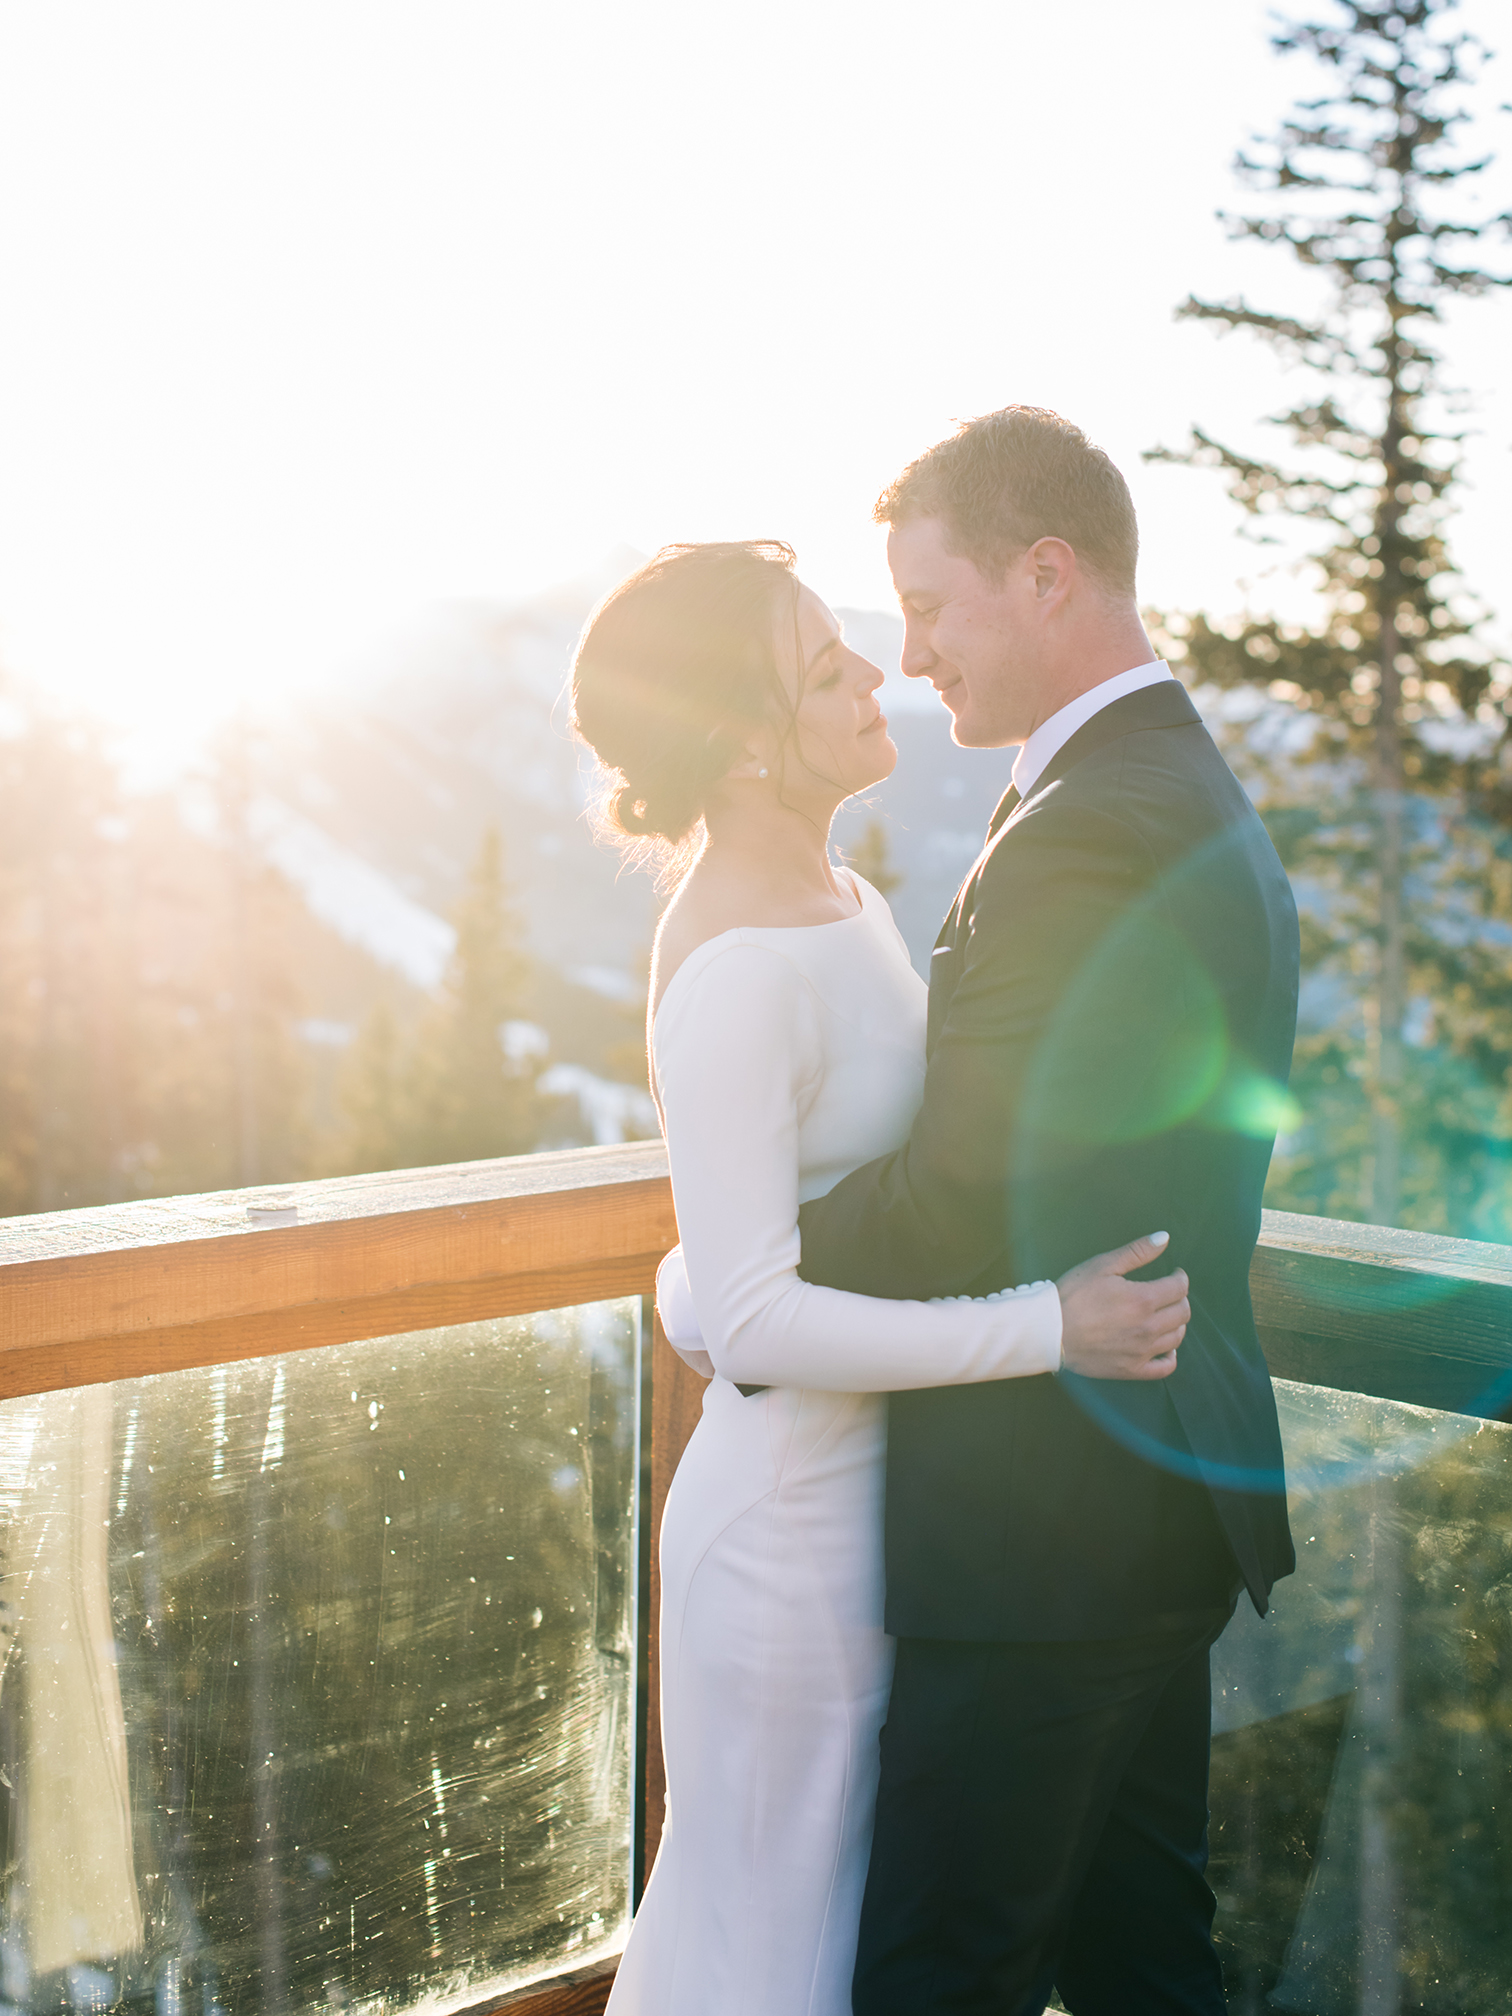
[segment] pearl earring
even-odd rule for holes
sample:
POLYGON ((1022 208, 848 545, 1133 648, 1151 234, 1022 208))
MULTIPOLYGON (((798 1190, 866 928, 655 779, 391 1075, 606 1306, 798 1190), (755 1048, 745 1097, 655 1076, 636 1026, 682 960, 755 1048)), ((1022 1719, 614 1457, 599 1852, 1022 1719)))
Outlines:
POLYGON ((761 767, 758 772, 759 779, 766 779, 770 773, 766 767, 761 767))

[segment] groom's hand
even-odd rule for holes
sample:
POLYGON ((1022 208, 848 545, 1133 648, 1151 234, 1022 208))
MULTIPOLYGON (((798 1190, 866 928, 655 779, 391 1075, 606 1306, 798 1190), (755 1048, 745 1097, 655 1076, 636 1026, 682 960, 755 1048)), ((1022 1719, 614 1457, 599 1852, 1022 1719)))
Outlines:
POLYGON ((1181 1269, 1153 1282, 1130 1282, 1122 1277, 1156 1261, 1169 1243, 1169 1234, 1157 1231, 1071 1268, 1057 1283, 1062 1306, 1062 1366, 1086 1378, 1146 1380, 1166 1378, 1175 1370, 1178 1349, 1190 1316, 1187 1275, 1181 1269))

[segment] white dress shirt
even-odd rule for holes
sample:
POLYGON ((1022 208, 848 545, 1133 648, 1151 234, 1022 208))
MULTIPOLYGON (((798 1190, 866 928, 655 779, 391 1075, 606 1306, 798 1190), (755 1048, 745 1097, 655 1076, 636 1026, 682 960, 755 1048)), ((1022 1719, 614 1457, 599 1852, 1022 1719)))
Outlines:
POLYGON ((1081 726, 1116 700, 1173 677, 1165 662, 1157 660, 1107 679, 1077 697, 1042 723, 1022 745, 1012 767, 1011 778, 1022 799, 1027 798, 1053 759, 1081 726))

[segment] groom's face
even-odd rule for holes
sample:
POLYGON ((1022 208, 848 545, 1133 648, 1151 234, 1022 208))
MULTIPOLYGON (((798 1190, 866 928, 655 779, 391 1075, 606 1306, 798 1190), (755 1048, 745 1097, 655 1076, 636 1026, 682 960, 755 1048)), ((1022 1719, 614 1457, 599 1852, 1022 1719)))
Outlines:
POLYGON ((1032 586, 1021 578, 1022 570, 1010 564, 999 584, 984 577, 972 562, 947 550, 943 525, 935 518, 915 518, 891 527, 887 556, 906 624, 902 668, 907 677, 929 679, 953 717, 953 740, 965 747, 998 747, 1022 742, 1037 723, 1037 647, 1041 638, 1032 586))

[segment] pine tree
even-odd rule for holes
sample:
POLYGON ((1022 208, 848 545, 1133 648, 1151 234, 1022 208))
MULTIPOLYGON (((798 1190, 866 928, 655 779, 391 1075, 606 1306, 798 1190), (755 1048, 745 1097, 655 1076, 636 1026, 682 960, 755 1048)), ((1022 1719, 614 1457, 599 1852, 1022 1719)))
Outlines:
POLYGON ((338 1095, 344 1124, 329 1159, 333 1173, 360 1173, 404 1166, 406 1145, 403 1098, 404 1061, 399 1028, 389 1003, 381 1001, 373 1007, 344 1061, 338 1095))
POLYGON ((522 948, 523 926, 509 899, 499 833, 491 827, 485 834, 455 917, 457 940, 438 999, 421 1024, 406 1097, 403 1132, 406 1166, 422 1166, 525 1152, 535 1145, 538 1117, 535 1084, 540 1059, 510 1052, 504 1028, 519 1017, 519 1004, 529 969, 522 948))
POLYGON ((1262 538, 1283 518, 1317 525, 1326 622, 1314 631, 1259 620, 1228 636, 1200 620, 1185 627, 1184 654, 1197 676, 1223 684, 1268 680, 1273 694, 1314 716, 1334 804, 1314 817, 1312 863, 1322 854, 1342 882, 1374 891, 1369 905, 1334 920, 1362 924, 1374 946, 1368 1062, 1370 1216, 1394 1224, 1402 1208, 1404 1049, 1414 955, 1436 997, 1451 998, 1458 983, 1446 943, 1413 910, 1413 881, 1442 866, 1444 831, 1471 816, 1512 825, 1505 669, 1484 639, 1482 616, 1465 595, 1446 546, 1446 524, 1463 450, 1433 333, 1450 302, 1512 282, 1492 261, 1491 246, 1512 235, 1512 216, 1476 216, 1475 190, 1490 158, 1464 153, 1465 94, 1483 54, 1474 38, 1443 29, 1455 0, 1403 0, 1395 6, 1341 0, 1338 22, 1289 24, 1272 39, 1277 52, 1307 54, 1323 67, 1330 88, 1298 103, 1276 134, 1237 158, 1241 177, 1279 200, 1255 214, 1228 220, 1235 237, 1283 247, 1326 283, 1326 301, 1310 316, 1190 298, 1178 314, 1258 336, 1308 383, 1298 402, 1269 417, 1301 454, 1290 466, 1243 453, 1196 428, 1188 450, 1151 457, 1220 469, 1262 538))
POLYGON ((886 826, 880 820, 872 820, 867 823, 859 843, 846 857, 849 865, 884 896, 888 896, 902 884, 905 877, 892 866, 890 845, 886 826))
POLYGON ((305 1083, 295 1026, 299 1006, 289 946, 303 907, 289 885, 243 846, 239 853, 187 829, 171 801, 134 798, 123 792, 107 743, 87 726, 27 715, 17 708, 15 726, 0 739, 0 1214, 99 1204, 136 1196, 228 1187, 244 1180, 287 1180, 304 1173, 305 1083))
POLYGON ((186 847, 176 815, 160 812, 152 838, 142 817, 144 938, 172 943, 172 957, 155 956, 156 978, 143 986, 151 1021, 152 1186, 178 1190, 289 1181, 306 1174, 309 1160, 308 1061, 296 1029, 304 1006, 293 949, 305 906, 295 888, 264 859, 256 836, 256 747, 246 722, 238 721, 220 733, 201 778, 214 808, 214 831, 204 842, 186 847))
POLYGON ((82 728, 24 718, 0 743, 0 1212, 53 1209, 114 1200, 130 1193, 127 1142, 136 1114, 140 1062, 130 965, 133 954, 129 833, 112 764, 97 737, 82 728))
POLYGON ((618 1010, 617 1019, 623 1022, 627 1032, 622 1040, 609 1045, 605 1052, 605 1064, 611 1078, 649 1091, 650 1085, 647 1021, 651 963, 650 948, 636 956, 632 970, 638 985, 635 995, 618 1010))

